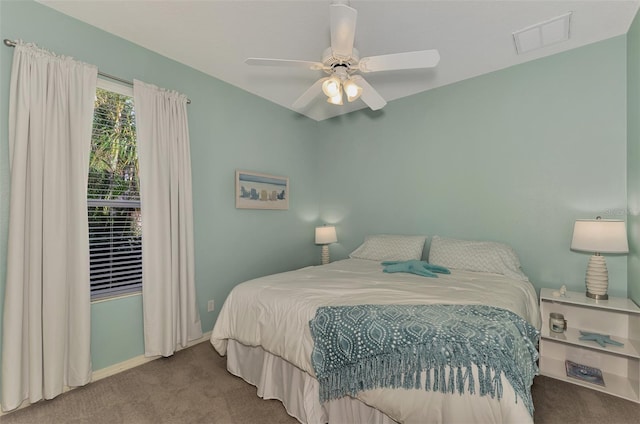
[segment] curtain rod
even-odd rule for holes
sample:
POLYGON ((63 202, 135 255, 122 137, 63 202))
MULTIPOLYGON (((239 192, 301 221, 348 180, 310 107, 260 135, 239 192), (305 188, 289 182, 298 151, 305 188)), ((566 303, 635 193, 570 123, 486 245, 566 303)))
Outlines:
MULTIPOLYGON (((133 86, 133 82, 114 76, 100 71, 98 71, 98 75, 127 85, 132 86, 133 86)), ((9 39, 4 39, 4 44, 9 47, 15 47, 17 43, 9 39)), ((191 104, 191 100, 187 98, 187 104, 191 104)))

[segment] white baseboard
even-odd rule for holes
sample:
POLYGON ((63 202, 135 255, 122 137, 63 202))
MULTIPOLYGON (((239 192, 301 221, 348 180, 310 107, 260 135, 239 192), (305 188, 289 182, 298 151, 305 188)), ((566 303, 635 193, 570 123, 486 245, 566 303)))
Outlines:
MULTIPOLYGON (((160 355, 152 357, 147 357, 143 355, 140 355, 124 361, 92 372, 92 376, 91 383, 136 367, 162 357, 160 355)), ((211 331, 204 333, 201 338, 189 342, 186 349, 195 345, 209 340, 211 335, 211 331)), ((32 404, 25 400, 19 407, 11 411, 7 412, 0 411, 0 416, 6 415, 29 406, 32 404)), ((74 387, 64 386, 63 393, 65 393, 76 388, 74 387)), ((180 347, 177 351, 184 349, 180 347)))

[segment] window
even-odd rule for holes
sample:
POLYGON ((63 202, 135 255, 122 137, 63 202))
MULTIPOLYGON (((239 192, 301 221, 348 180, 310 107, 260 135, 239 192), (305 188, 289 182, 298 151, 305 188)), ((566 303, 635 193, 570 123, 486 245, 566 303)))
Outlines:
POLYGON ((117 85, 99 79, 94 111, 88 186, 88 211, 90 254, 90 279, 92 300, 141 290, 142 280, 142 225, 141 221, 136 138, 135 113, 131 88, 117 85))

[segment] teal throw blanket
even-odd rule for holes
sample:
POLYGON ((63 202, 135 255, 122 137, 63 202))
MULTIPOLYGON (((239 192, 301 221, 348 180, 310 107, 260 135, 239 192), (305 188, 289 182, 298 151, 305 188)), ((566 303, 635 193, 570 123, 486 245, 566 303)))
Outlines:
POLYGON ((484 305, 365 305, 320 307, 309 324, 315 345, 311 359, 320 387, 321 402, 376 388, 419 388, 447 393, 465 393, 502 397, 501 375, 504 374, 515 390, 517 400, 521 398, 532 415, 533 407, 530 389, 534 376, 538 374, 536 345, 539 335, 538 330, 516 314, 506 310, 484 305), (472 365, 478 366, 478 382, 473 378, 472 365), (423 382, 422 372, 427 372, 423 382))
POLYGON ((450 270, 442 266, 430 264, 428 262, 417 260, 409 260, 405 261, 387 261, 380 263, 385 267, 382 271, 389 273, 401 272, 417 274, 426 277, 430 277, 437 278, 437 273, 450 274, 450 270))

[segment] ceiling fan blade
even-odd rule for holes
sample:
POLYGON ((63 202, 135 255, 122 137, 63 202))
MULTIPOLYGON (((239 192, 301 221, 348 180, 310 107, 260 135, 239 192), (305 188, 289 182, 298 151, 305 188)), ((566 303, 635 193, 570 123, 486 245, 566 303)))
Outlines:
POLYGON ((326 78, 322 78, 318 80, 309 88, 293 103, 292 108, 299 110, 305 108, 310 102, 316 98, 321 91, 321 87, 323 82, 329 78, 327 76, 326 78))
POLYGON ((334 55, 347 58, 351 56, 353 50, 357 17, 357 11, 349 6, 342 4, 331 4, 330 10, 331 47, 334 55))
POLYGON ((315 70, 321 70, 325 67, 322 63, 318 62, 307 61, 299 60, 275 59, 267 58, 249 58, 245 60, 245 63, 249 65, 260 66, 269 66, 290 67, 294 67, 315 70))
POLYGON ((385 100, 365 79, 358 75, 355 75, 350 78, 363 89, 360 98, 366 104, 373 110, 378 110, 382 108, 387 104, 385 100))
POLYGON ((440 60, 440 56, 438 50, 423 50, 410 52, 367 57, 360 59, 358 66, 361 72, 375 72, 395 70, 413 69, 422 68, 431 68, 437 66, 440 60))

